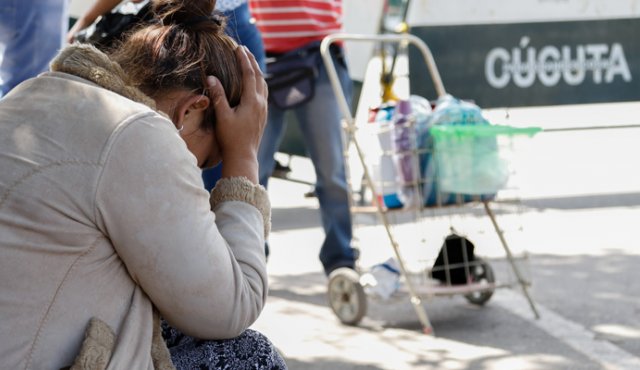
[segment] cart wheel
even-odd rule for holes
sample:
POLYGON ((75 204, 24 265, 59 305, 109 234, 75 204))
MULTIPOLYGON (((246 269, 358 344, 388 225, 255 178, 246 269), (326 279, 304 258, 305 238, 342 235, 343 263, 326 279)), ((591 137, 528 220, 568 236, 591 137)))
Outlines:
POLYGON ((352 269, 347 267, 335 269, 329 276, 328 289, 328 297, 330 306, 336 315, 343 324, 350 325, 356 325, 362 319, 366 312, 366 296, 363 288, 359 281, 360 277, 358 273, 352 269))
MULTIPOLYGON (((495 283, 495 278, 494 273, 492 268, 487 261, 481 258, 476 258, 477 263, 474 263, 470 271, 473 282, 480 282, 495 283)), ((471 303, 477 305, 484 305, 491 297, 493 295, 494 289, 488 290, 475 292, 465 295, 465 298, 471 303)))

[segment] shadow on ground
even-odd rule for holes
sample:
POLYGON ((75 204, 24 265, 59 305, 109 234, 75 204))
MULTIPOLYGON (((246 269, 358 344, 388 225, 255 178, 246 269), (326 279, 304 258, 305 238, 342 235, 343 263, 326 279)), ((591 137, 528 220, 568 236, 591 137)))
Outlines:
MULTIPOLYGON (((640 284, 634 277, 640 264, 640 257, 625 255, 612 249, 609 254, 602 256, 583 256, 561 257, 550 255, 536 255, 531 258, 530 267, 533 284, 531 290, 535 302, 544 306, 596 333, 597 337, 610 341, 630 353, 640 353, 640 335, 625 335, 622 329, 627 328, 629 333, 638 333, 636 319, 640 314, 640 284), (618 332, 599 328, 622 328, 618 332), (611 286, 611 280, 619 281, 619 285, 611 286), (621 307, 616 312, 608 307, 621 307), (614 299, 625 304, 615 304, 614 299)), ((542 330, 490 301, 483 307, 471 305, 461 296, 423 300, 437 337, 480 347, 494 348, 505 352, 504 356, 485 357, 468 362, 468 369, 488 369, 490 364, 507 363, 514 357, 526 357, 529 364, 537 363, 536 369, 572 368, 583 369, 599 369, 599 365, 590 363, 586 358, 578 364, 556 363, 557 359, 578 358, 584 357, 562 342, 551 338, 542 330), (530 358, 535 347, 536 358, 530 358)), ((356 329, 378 336, 387 329, 405 331, 408 340, 422 330, 408 295, 388 301, 379 301, 367 296, 367 314, 356 329)), ((322 273, 308 273, 299 275, 273 276, 270 295, 281 299, 327 308, 326 279, 322 273)), ((322 369, 380 369, 374 365, 334 366, 328 358, 322 369)), ((498 277, 508 273, 509 267, 503 259, 490 260, 498 277)), ((444 353, 437 362, 425 359, 415 368, 437 368, 448 360, 444 353)), ((320 319, 329 320, 327 325, 341 325, 336 315, 320 319)), ((305 369, 305 362, 294 360, 290 369, 305 369)), ((289 315, 305 314, 292 306, 289 315)))

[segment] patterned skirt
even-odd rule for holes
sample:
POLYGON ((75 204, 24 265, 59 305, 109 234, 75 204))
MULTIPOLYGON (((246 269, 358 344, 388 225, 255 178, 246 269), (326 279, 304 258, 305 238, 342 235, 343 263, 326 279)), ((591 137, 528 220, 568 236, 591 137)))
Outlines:
POLYGON ((268 338, 258 332, 248 329, 236 338, 223 340, 202 340, 187 336, 169 325, 162 320, 162 333, 171 355, 171 359, 177 370, 242 370, 246 369, 257 370, 286 370, 287 366, 282 358, 268 338))

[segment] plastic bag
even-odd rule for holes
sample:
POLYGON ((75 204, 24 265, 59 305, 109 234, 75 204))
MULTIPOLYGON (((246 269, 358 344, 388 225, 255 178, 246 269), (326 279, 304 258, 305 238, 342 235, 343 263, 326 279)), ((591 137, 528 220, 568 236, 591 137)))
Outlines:
POLYGON ((435 205, 444 205, 475 200, 490 200, 495 196, 495 192, 505 185, 508 178, 507 168, 498 155, 498 148, 496 136, 473 137, 463 141, 444 139, 442 135, 435 140, 432 133, 434 127, 464 126, 469 127, 490 126, 489 122, 483 117, 481 109, 475 104, 458 99, 450 95, 446 95, 438 99, 435 109, 418 131, 417 143, 420 150, 420 167, 424 182, 423 189, 424 204, 428 206, 435 205))

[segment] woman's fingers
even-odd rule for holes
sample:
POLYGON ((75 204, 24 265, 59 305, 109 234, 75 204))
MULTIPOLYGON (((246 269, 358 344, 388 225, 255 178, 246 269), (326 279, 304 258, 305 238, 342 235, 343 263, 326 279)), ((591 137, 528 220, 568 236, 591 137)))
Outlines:
POLYGON ((232 109, 230 107, 225 94, 224 88, 217 78, 213 76, 207 76, 206 82, 207 82, 209 91, 217 121, 223 121, 232 113, 232 109))
POLYGON ((255 71, 252 64, 250 59, 254 56, 246 50, 245 46, 238 46, 235 51, 236 55, 241 67, 243 82, 243 93, 242 99, 246 96, 251 96, 253 92, 255 92, 257 88, 255 71))
POLYGON ((256 81, 256 89, 259 94, 266 97, 267 91, 267 86, 263 76, 262 70, 261 70, 255 57, 245 46, 246 51, 249 57, 256 81))
POLYGON ((248 95, 256 93, 266 99, 267 95, 267 87, 260 68, 254 55, 244 46, 239 46, 236 50, 236 54, 240 62, 243 75, 244 85, 243 95, 248 95))

